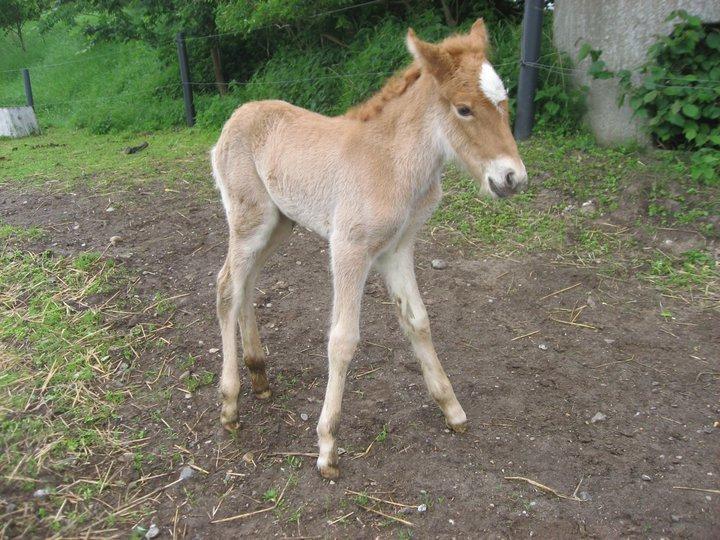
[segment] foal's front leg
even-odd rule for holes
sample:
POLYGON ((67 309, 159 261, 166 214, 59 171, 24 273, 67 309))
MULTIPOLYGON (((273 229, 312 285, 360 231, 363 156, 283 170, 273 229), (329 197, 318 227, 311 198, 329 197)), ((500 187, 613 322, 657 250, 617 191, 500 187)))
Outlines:
POLYGON ((444 414, 448 426, 455 431, 463 433, 466 429, 466 415, 456 397, 451 384, 439 360, 432 341, 428 316, 417 286, 414 267, 412 246, 408 245, 396 252, 384 254, 378 261, 377 267, 383 276, 392 299, 396 304, 398 316, 401 326, 411 342, 415 354, 421 365, 423 376, 429 392, 444 414))
POLYGON ((321 475, 328 479, 337 478, 339 474, 336 436, 340 421, 341 406, 347 370, 359 340, 359 319, 363 289, 370 266, 370 256, 365 248, 348 242, 331 240, 331 251, 334 293, 332 322, 328 342, 328 359, 329 363, 328 378, 324 403, 317 427, 319 451, 317 466, 321 475))

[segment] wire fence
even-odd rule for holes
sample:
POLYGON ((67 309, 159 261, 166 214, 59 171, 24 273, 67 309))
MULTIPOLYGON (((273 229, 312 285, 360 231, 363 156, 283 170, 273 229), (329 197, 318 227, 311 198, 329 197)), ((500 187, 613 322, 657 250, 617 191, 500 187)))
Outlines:
MULTIPOLYGON (((39 110, 48 111, 67 105, 78 103, 98 104, 142 96, 152 96, 163 90, 177 90, 183 86, 182 81, 177 83, 154 86, 140 91, 126 92, 90 98, 79 98, 46 102, 41 100, 34 107, 39 110)), ((272 80, 264 79, 260 81, 253 79, 245 81, 230 81, 230 87, 239 87, 257 84, 268 85, 279 85, 306 84, 334 79, 361 79, 367 80, 391 76, 396 71, 370 71, 272 80)), ((562 65, 559 61, 551 63, 524 61, 519 59, 495 64, 495 68, 528 66, 563 78, 571 76, 581 77, 587 74, 587 69, 562 65)), ((689 77, 665 77, 663 83, 651 82, 654 88, 712 89, 717 88, 717 81, 689 77)), ((83 50, 80 57, 56 63, 31 65, 28 69, 31 73, 65 67, 120 56, 117 52, 86 54, 83 50)), ((355 4, 312 14, 294 21, 311 20, 384 2, 384 0, 371 0, 355 4)), ((190 42, 231 36, 240 37, 238 32, 223 32, 196 36, 186 36, 184 40, 190 42)), ((215 81, 185 81, 186 86, 201 89, 215 87, 222 83, 215 81)), ((26 97, 20 95, 16 97, 0 98, 0 104, 11 106, 24 104, 26 97)), ((252 29, 255 30, 286 28, 290 23, 274 23, 252 29)), ((21 74, 19 69, 0 70, 0 75, 21 74)), ((629 70, 636 76, 641 74, 642 65, 637 65, 629 70)), ((539 60, 544 60, 558 55, 540 56, 539 60)))

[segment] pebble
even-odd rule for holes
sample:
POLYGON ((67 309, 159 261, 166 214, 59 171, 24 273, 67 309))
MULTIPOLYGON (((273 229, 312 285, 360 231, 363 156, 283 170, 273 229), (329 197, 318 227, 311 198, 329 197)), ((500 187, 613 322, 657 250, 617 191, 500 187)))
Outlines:
POLYGON ((590 501, 592 500, 592 496, 587 491, 583 491, 578 494, 578 498, 579 498, 584 501, 590 501))
POLYGON ((219 352, 219 348, 212 348, 208 350, 209 355, 210 354, 214 354, 218 352, 219 352))
POLYGON ((307 421, 309 418, 308 414, 306 413, 302 413, 301 412, 300 417, 303 421, 307 421))
POLYGON ((427 506, 426 504, 422 504, 417 507, 417 511, 420 513, 423 513, 427 511, 427 506))
POLYGON ((116 245, 123 240, 121 236, 115 235, 109 238, 111 239, 109 240, 111 245, 114 246, 116 245))
POLYGON ((448 263, 445 260, 441 259, 434 259, 431 261, 431 265, 433 269, 440 270, 446 269, 448 267, 448 263))
POLYGON ((110 206, 106 208, 106 212, 114 212, 115 210, 115 208, 111 206, 110 206))
POLYGON ((570 204, 563 209, 562 214, 565 215, 570 214, 576 210, 576 206, 572 204, 570 204))
POLYGON ((601 422, 606 420, 607 416, 601 412, 597 412, 591 419, 591 423, 601 422))
POLYGON ((648 482, 652 480, 650 476, 646 474, 642 474, 644 475, 641 475, 641 479, 648 482))
POLYGON ((182 481, 186 480, 194 476, 195 472, 190 466, 184 466, 181 470, 179 479, 182 481))
POLYGON ((42 489, 38 489, 33 493, 33 497, 38 498, 43 498, 49 495, 50 494, 50 490, 46 488, 42 489))
POLYGON ((145 534, 145 538, 147 539, 151 539, 156 537, 160 535, 160 530, 158 526, 155 523, 151 524, 149 528, 145 534))
POLYGON ((548 350, 548 348, 547 344, 542 343, 538 345, 538 348, 544 351, 548 350))
POLYGON ((589 200, 581 204, 581 212, 586 213, 592 213, 596 211, 596 206, 594 201, 593 200, 589 200))
POLYGON ((681 520, 681 516, 677 515, 671 515, 671 520, 674 522, 679 522, 681 520))

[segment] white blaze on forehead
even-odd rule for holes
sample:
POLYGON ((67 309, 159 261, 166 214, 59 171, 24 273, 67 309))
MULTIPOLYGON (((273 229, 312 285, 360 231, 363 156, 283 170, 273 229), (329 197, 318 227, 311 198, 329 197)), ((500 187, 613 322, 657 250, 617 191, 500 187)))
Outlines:
POLYGON ((497 107, 502 101, 507 99, 507 93, 503 84, 500 78, 490 63, 484 61, 481 67, 479 75, 479 85, 481 90, 487 98, 490 101, 497 107))

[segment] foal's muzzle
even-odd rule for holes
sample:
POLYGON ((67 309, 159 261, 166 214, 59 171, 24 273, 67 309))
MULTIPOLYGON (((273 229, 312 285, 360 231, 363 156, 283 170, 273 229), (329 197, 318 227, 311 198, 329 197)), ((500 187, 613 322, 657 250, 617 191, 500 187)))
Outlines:
POLYGON ((523 163, 505 158, 491 162, 487 168, 486 177, 489 188, 498 198, 506 197, 524 191, 527 187, 528 182, 526 170, 523 163))

